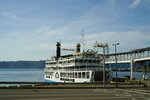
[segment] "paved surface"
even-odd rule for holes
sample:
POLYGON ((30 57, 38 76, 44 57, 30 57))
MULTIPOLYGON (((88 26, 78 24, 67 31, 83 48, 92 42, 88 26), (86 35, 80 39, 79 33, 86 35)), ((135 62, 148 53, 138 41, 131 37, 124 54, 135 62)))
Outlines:
POLYGON ((150 100, 150 89, 0 89, 0 100, 150 100))

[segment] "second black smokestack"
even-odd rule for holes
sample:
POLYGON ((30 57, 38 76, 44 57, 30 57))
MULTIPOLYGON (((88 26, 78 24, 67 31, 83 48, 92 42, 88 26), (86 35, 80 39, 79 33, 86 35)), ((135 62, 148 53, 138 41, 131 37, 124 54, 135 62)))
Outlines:
POLYGON ((57 42, 56 47, 56 59, 58 59, 61 55, 61 46, 60 42, 57 42))
POLYGON ((76 46, 76 53, 80 53, 80 47, 81 47, 79 42, 76 46))

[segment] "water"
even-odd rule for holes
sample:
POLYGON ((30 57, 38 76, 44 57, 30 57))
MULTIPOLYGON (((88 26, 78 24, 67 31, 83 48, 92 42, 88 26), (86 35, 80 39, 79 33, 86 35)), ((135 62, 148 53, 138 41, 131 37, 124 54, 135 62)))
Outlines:
MULTIPOLYGON (((13 81, 22 82, 20 81, 29 82, 44 82, 44 69, 40 68, 42 69, 38 68, 40 69, 34 68, 0 68, 0 81, 13 81)), ((134 72, 133 75, 136 79, 142 79, 142 72, 134 72)), ((130 72, 118 72, 118 77, 124 78, 123 77, 131 74, 130 73, 130 72)), ((115 77, 115 72, 113 72, 113 77, 115 77)))
POLYGON ((44 69, 40 68, 42 69, 38 68, 40 69, 36 68, 0 68, 0 81, 11 81, 22 82, 20 81, 25 82, 44 82, 44 69))
MULTIPOLYGON (((142 79, 142 77, 143 73, 141 72, 133 72, 133 78, 138 79, 142 79)), ((124 78, 124 76, 130 76, 130 72, 117 72, 119 78, 124 78)), ((113 77, 116 77, 116 72, 113 72, 113 77)))

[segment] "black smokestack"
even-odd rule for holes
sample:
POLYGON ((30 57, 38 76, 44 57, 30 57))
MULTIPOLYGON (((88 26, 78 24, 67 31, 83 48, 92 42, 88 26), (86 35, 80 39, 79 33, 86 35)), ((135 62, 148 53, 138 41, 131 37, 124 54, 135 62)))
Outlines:
POLYGON ((80 47, 81 47, 79 42, 76 46, 76 53, 80 53, 80 47))
POLYGON ((58 59, 61 55, 61 46, 60 42, 57 42, 56 47, 56 59, 58 59))

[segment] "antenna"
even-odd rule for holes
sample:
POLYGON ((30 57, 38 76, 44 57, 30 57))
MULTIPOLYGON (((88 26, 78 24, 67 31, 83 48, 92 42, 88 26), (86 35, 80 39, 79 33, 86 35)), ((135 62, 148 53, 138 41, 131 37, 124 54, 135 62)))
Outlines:
POLYGON ((85 45, 84 41, 84 37, 83 28, 82 29, 82 50, 84 50, 85 45))

